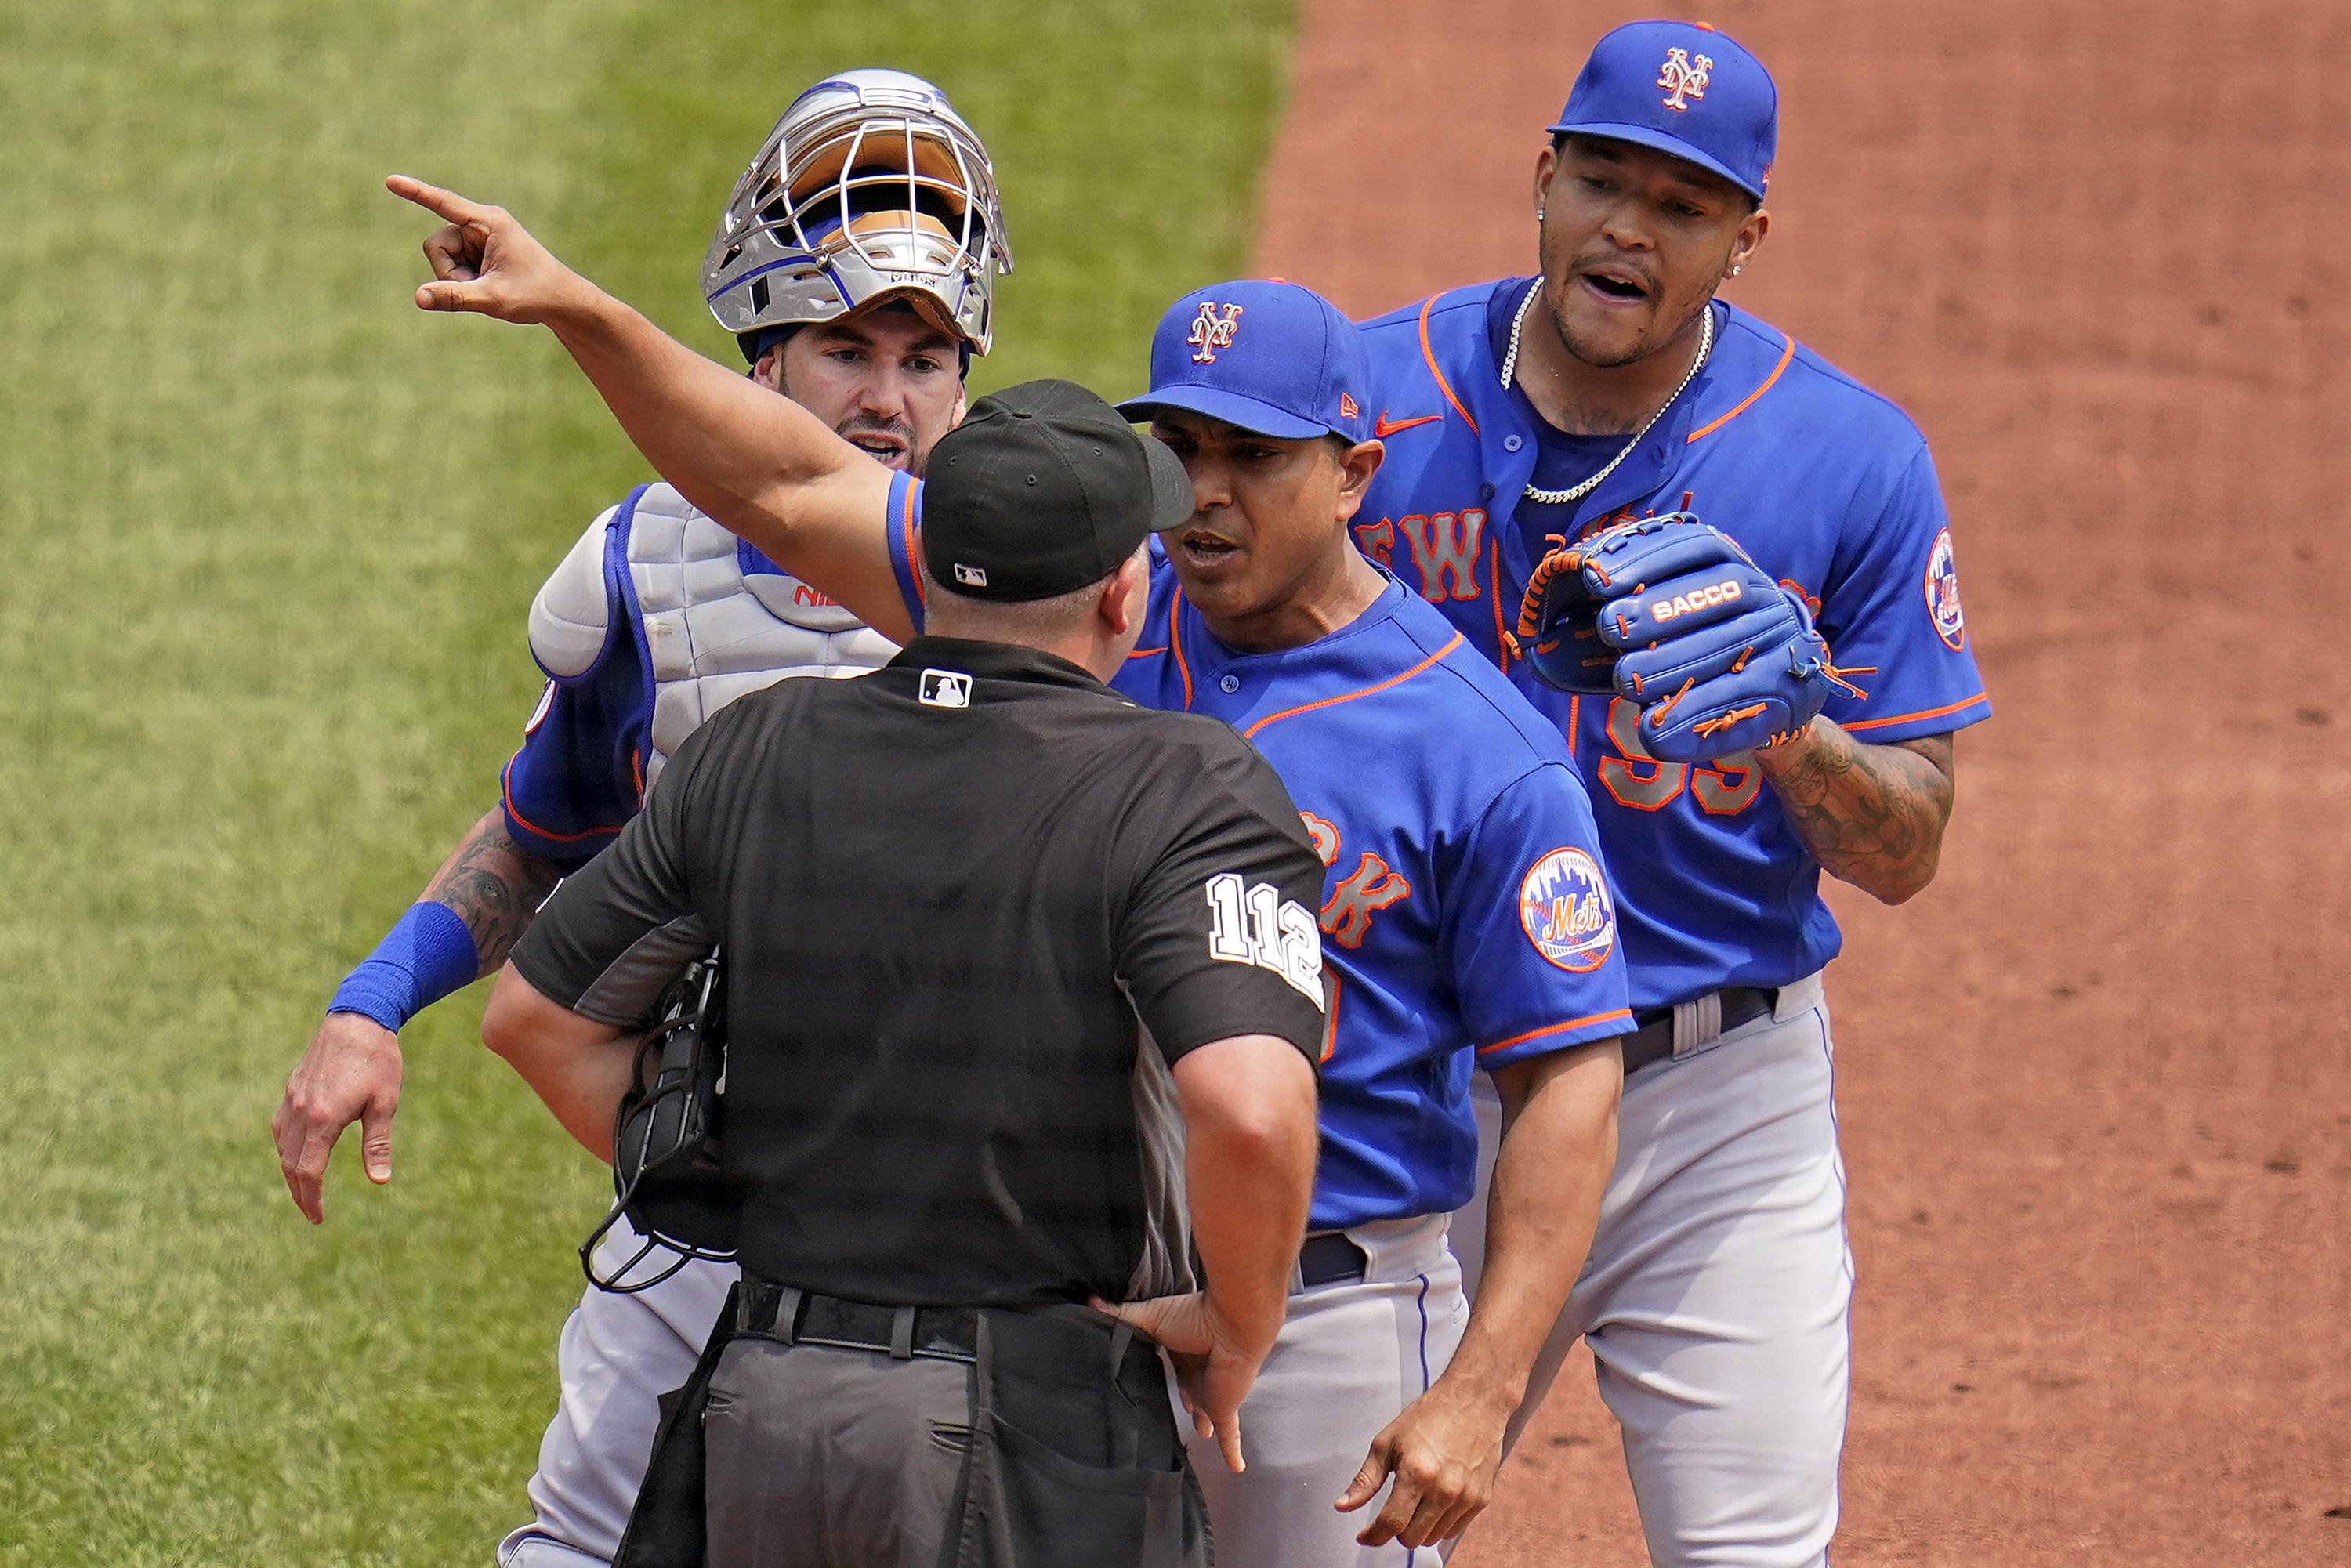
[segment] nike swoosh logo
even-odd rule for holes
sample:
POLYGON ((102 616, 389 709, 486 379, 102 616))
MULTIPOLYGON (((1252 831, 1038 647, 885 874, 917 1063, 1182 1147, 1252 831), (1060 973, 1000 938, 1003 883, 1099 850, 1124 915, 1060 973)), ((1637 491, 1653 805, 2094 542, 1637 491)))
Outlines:
POLYGON ((1374 438, 1383 440, 1395 434, 1418 425, 1439 421, 1444 417, 1439 413, 1391 422, 1384 409, 1375 421, 1374 430, 1374 438))

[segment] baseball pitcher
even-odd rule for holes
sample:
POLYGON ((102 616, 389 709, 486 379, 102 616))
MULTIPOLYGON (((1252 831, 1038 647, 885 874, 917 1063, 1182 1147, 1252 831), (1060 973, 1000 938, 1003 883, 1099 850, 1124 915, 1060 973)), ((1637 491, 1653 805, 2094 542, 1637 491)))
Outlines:
MULTIPOLYGON (((1894 904, 1933 878, 1954 789, 1953 732, 1991 714, 1967 642, 1949 527, 1925 439, 1902 412, 1772 326, 1713 298, 1765 240, 1777 95, 1766 69, 1733 39, 1699 25, 1656 21, 1619 27, 1595 46, 1534 164, 1538 274, 1456 289, 1367 324, 1377 424, 1389 450, 1353 533, 1554 722, 1586 780, 1620 899, 1637 1029, 1625 1041, 1620 1154, 1587 1265, 1527 1393, 1531 1412, 1577 1335, 1592 1345, 1602 1395, 1618 1419, 1651 1555, 1657 1564, 1798 1568, 1822 1563, 1836 1522, 1851 1282, 1822 970, 1839 951, 1838 927, 1817 893, 1823 870, 1894 904)), ((1473 1209, 1455 1228, 1465 1268, 1479 1257, 1473 1209)))

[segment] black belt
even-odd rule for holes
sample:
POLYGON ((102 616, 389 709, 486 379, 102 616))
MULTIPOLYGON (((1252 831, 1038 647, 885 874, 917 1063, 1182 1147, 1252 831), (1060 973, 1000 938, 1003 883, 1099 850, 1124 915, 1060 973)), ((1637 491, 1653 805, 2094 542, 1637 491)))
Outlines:
MULTIPOLYGON (((1668 1006, 1639 1011, 1635 1015, 1635 1030, 1622 1038, 1623 1071, 1627 1076, 1674 1055, 1674 1007, 1668 1006)), ((1780 993, 1777 988, 1733 988, 1717 991, 1720 1008, 1719 1031, 1724 1034, 1772 1010, 1780 993)))
POLYGON ((1365 1278, 1368 1260, 1364 1249, 1341 1231, 1308 1236, 1299 1250, 1299 1266, 1302 1289, 1313 1289, 1341 1283, 1361 1283, 1365 1278))
POLYGON ((737 1313, 737 1334, 770 1338, 786 1344, 808 1343, 886 1353, 901 1360, 917 1356, 971 1363, 977 1358, 977 1314, 975 1309, 899 1306, 858 1302, 745 1277, 737 1313))

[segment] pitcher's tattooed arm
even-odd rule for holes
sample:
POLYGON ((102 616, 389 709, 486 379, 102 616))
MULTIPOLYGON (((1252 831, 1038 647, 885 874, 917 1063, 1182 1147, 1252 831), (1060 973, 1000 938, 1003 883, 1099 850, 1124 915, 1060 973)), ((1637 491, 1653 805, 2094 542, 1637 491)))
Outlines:
POLYGON ((1825 717, 1816 717, 1798 737, 1754 754, 1806 846, 1826 871, 1890 904, 1899 904, 1925 888, 1936 874, 1955 789, 1952 736, 1946 734, 1886 745, 1864 744, 1825 717))
POLYGON ((510 836, 502 808, 493 808, 473 826, 422 893, 421 898, 444 904, 460 916, 475 940, 482 976, 496 973, 563 873, 555 863, 522 850, 510 836))

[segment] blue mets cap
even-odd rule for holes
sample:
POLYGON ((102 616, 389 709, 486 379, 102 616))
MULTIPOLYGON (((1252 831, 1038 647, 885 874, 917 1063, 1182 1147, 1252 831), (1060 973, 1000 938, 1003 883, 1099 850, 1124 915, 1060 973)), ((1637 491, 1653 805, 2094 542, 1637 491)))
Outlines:
POLYGON ((1363 411, 1369 382, 1368 360, 1358 330, 1334 306, 1309 288, 1280 280, 1245 280, 1216 285, 1184 296, 1164 315, 1153 339, 1150 392, 1118 404, 1120 413, 1139 421, 1164 408, 1185 409, 1214 417, 1257 434, 1300 440, 1332 432, 1356 443, 1368 438, 1368 423, 1363 411))
POLYGON ((1551 132, 1584 134, 1634 142, 1687 160, 1733 183, 1759 201, 1763 199, 1776 147, 1776 88, 1763 66, 1739 43, 1702 24, 1645 20, 1622 26, 1601 38, 1577 78, 1558 122, 1548 128, 1551 132))

